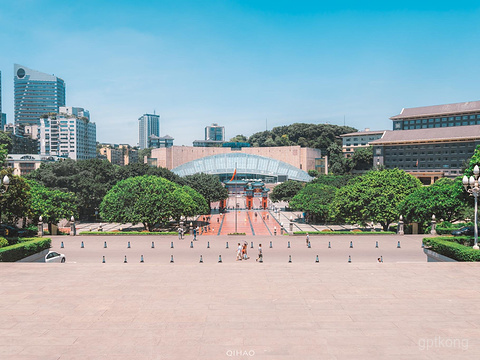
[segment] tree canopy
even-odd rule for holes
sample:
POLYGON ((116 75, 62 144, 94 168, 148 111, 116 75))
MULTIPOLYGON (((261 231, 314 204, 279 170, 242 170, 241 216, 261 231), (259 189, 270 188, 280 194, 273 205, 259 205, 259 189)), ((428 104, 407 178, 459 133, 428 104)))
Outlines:
POLYGON ((129 223, 137 224, 142 223, 147 230, 151 231, 157 223, 165 223, 173 218, 178 220, 181 216, 190 216, 196 212, 206 208, 205 200, 199 205, 201 195, 196 195, 192 196, 193 189, 188 189, 161 177, 144 175, 145 176, 132 177, 118 182, 106 195, 100 205, 100 214, 103 219, 110 222, 129 223))
POLYGON ((292 180, 288 180, 276 186, 269 195, 271 201, 275 202, 284 201, 288 202, 302 189, 304 185, 300 182, 292 180))
POLYGON ((374 170, 350 180, 347 185, 339 189, 336 194, 333 204, 333 212, 337 218, 342 218, 351 223, 358 223, 364 225, 369 222, 380 223, 385 231, 388 229, 388 225, 399 219, 398 205, 402 201, 410 194, 421 186, 421 182, 410 174, 398 169, 387 169, 389 170, 376 171, 374 170))
POLYGON ((199 173, 195 174, 186 176, 182 179, 186 184, 199 193, 204 197, 208 204, 208 209, 210 209, 212 202, 223 200, 228 198, 228 191, 222 184, 217 176, 203 173, 199 173))
POLYGON ((295 195, 288 205, 295 210, 299 210, 307 213, 308 217, 312 217, 314 220, 318 220, 326 222, 330 216, 330 206, 335 196, 337 188, 328 185, 312 183, 309 183, 295 195))
POLYGON ((103 198, 106 194, 118 181, 131 177, 145 175, 154 175, 163 177, 181 184, 185 184, 184 180, 167 169, 151 167, 146 164, 139 163, 131 164, 124 166, 117 166, 112 164, 106 160, 93 159, 76 161, 69 159, 51 163, 43 163, 40 168, 27 175, 27 178, 35 180, 48 188, 72 192, 77 196, 80 214, 84 216, 93 216, 98 209, 103 198))
POLYGON ((78 209, 77 200, 75 194, 55 189, 49 189, 35 181, 29 180, 28 183, 30 187, 31 204, 30 211, 30 216, 34 219, 38 219, 41 215, 45 223, 52 224, 57 224, 62 218, 70 219, 71 216, 78 217, 78 209))
POLYGON ((461 179, 458 178, 454 180, 446 178, 438 179, 433 185, 417 188, 414 192, 408 195, 399 205, 399 213, 403 215, 408 222, 430 223, 433 214, 437 219, 452 222, 461 218, 466 205, 465 194, 461 179))
POLYGON ((475 165, 478 165, 480 168, 480 145, 477 145, 476 149, 475 149, 474 153, 470 159, 468 166, 465 171, 465 175, 466 175, 469 177, 473 175, 473 169, 475 165))

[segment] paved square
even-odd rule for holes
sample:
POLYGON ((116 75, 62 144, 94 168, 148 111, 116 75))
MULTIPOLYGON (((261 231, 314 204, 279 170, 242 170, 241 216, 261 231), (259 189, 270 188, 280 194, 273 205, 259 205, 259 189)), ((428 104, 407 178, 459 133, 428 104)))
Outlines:
MULTIPOLYGON (((9 359, 269 359, 473 359, 478 357, 480 347, 479 274, 480 264, 452 263, 357 262, 335 261, 316 263, 309 261, 259 263, 230 261, 219 264, 212 261, 204 263, 185 261, 172 264, 128 262, 72 262, 68 260, 66 264, 0 263, 0 307, 2 314, 0 325, 0 358, 9 359)), ((70 240, 76 242, 85 237, 70 240)))

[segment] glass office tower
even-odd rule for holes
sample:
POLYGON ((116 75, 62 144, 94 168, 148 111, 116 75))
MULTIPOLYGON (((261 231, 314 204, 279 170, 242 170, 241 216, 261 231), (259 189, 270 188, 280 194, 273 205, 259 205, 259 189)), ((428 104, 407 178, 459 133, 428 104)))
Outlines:
POLYGON ((65 83, 61 78, 30 69, 21 65, 15 64, 14 67, 14 114, 15 124, 20 125, 25 125, 40 124, 40 117, 49 113, 58 113, 60 107, 65 105, 65 83))
POLYGON ((160 135, 159 115, 151 114, 145 114, 139 118, 139 145, 140 149, 144 149, 149 147, 148 140, 149 136, 153 135, 157 137, 161 136, 160 135))

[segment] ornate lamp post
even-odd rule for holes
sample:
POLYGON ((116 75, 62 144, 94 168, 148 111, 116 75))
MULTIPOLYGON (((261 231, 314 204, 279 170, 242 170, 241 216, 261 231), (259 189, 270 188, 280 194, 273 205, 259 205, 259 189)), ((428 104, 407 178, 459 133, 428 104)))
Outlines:
POLYGON ((475 208, 474 215, 474 244, 473 249, 479 249, 478 242, 478 234, 477 211, 477 203, 478 195, 480 191, 479 184, 478 180, 480 172, 478 165, 475 165, 473 172, 474 175, 469 178, 466 176, 464 176, 462 181, 465 189, 470 195, 474 197, 474 210, 475 208))
POLYGON ((5 175, 2 182, 0 184, 1 188, 0 189, 0 193, 5 193, 8 189, 9 183, 10 185, 10 180, 8 176, 6 175, 5 175), (6 188, 4 189, 3 190, 3 185, 6 188))

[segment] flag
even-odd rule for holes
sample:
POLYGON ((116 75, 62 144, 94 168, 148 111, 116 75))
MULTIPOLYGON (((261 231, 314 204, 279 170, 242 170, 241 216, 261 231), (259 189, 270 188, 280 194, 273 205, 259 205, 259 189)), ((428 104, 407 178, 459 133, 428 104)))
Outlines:
POLYGON ((236 167, 234 171, 234 172, 230 181, 233 181, 236 175, 236 167))
POLYGON ((419 162, 418 158, 415 165, 415 167, 418 167, 419 162))

